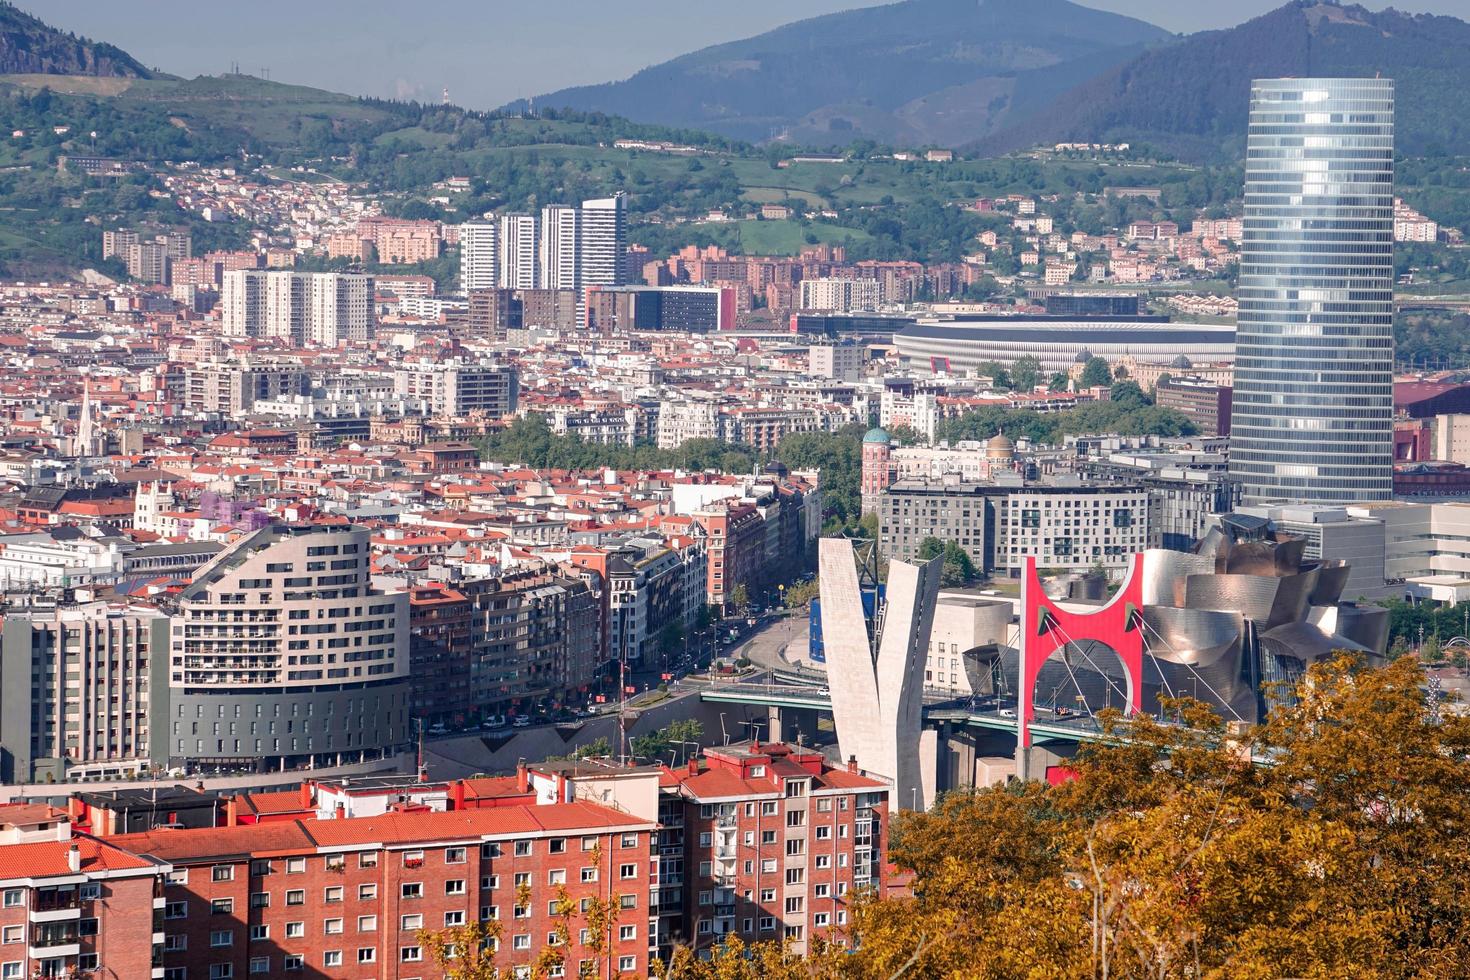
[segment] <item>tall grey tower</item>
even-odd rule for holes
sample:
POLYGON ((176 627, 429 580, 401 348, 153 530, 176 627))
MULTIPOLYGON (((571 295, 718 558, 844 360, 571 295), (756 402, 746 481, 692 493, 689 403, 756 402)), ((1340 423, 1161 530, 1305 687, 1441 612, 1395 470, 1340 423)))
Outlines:
POLYGON ((1240 262, 1230 472, 1241 480, 1246 500, 1334 503, 1390 499, 1392 492, 1393 238, 1393 81, 1385 79, 1296 79, 1257 80, 1252 87, 1246 167, 1244 238, 1240 262))

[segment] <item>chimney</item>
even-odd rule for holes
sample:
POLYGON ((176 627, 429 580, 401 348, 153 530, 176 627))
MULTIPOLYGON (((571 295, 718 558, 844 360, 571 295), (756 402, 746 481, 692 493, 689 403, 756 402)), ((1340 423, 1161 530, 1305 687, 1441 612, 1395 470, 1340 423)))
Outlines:
POLYGON ((238 812, 238 802, 236 797, 232 796, 226 798, 225 805, 225 821, 224 826, 229 827, 234 827, 239 825, 238 812))
POLYGON ((847 772, 856 774, 859 770, 857 760, 855 755, 850 755, 847 764, 847 772))
POLYGON ((688 761, 688 773, 692 776, 698 775, 698 761, 696 757, 691 756, 688 761))
POLYGON ((517 792, 522 793, 528 792, 530 787, 529 776, 529 771, 525 761, 523 759, 518 761, 516 773, 516 782, 517 792))
POLYGON ((313 803, 313 784, 309 781, 303 781, 299 789, 299 804, 304 809, 309 809, 313 803))
POLYGON ((465 780, 461 778, 454 781, 452 793, 452 809, 456 811, 462 811, 465 807, 466 787, 465 780))
POLYGON ((68 867, 71 873, 78 873, 81 868, 81 858, 79 848, 77 844, 71 844, 68 849, 67 853, 68 867))
POLYGON ((335 808, 334 815, 336 819, 341 819, 345 818, 345 804, 341 802, 338 802, 335 808))
POLYGON ((751 754, 758 754, 761 748, 758 736, 752 737, 751 748, 751 754))
POLYGON ((76 795, 74 794, 68 798, 67 807, 68 813, 72 820, 80 823, 86 815, 86 804, 76 795))

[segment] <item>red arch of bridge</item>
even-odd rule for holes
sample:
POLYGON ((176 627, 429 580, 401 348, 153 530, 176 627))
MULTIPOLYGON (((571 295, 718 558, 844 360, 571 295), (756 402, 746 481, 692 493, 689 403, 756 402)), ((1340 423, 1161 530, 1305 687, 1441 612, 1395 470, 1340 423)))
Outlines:
POLYGON ((1086 613, 1063 610, 1043 592, 1034 557, 1025 557, 1023 566, 1022 591, 1019 722, 1019 740, 1022 747, 1031 745, 1030 728, 1035 716, 1035 686, 1046 659, 1069 641, 1093 640, 1109 645, 1122 661, 1128 681, 1128 714, 1142 711, 1144 644, 1141 627, 1142 593, 1141 555, 1135 554, 1131 559, 1125 580, 1109 603, 1086 613))

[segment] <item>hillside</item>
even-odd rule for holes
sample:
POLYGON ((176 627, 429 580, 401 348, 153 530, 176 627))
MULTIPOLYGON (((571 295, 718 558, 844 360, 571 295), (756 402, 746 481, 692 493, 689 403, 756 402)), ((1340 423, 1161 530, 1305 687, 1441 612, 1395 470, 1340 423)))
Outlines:
POLYGON ((1470 129, 1470 24, 1452 17, 1408 14, 1389 9, 1377 14, 1355 5, 1341 6, 1313 0, 1299 0, 1231 29, 1194 34, 1176 43, 1148 51, 1065 93, 1033 117, 973 144, 981 152, 1003 152, 1040 143, 1109 140, 1146 141, 1193 159, 1238 159, 1243 147, 1251 78, 1293 76, 1381 76, 1396 78, 1397 141, 1400 151, 1410 155, 1464 146, 1470 129))
POLYGON ((9 3, 0 2, 0 74, 22 74, 112 76, 149 79, 153 74, 129 54, 110 44, 95 42, 53 28, 9 3))
POLYGON ((1142 21, 1090 9, 1062 0, 903 0, 897 3, 843 12, 796 22, 752 38, 710 47, 649 68, 619 82, 568 89, 537 97, 536 105, 600 111, 652 123, 700 128, 745 140, 764 140, 777 133, 805 145, 846 145, 860 136, 901 145, 959 145, 1016 123, 1030 110, 1170 36, 1142 21))

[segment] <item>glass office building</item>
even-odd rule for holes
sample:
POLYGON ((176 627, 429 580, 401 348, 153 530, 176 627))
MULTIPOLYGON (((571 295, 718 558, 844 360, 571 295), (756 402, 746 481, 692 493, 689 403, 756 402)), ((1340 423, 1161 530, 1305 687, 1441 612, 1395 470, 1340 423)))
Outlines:
POLYGON ((1393 81, 1385 79, 1258 79, 1252 88, 1246 167, 1244 238, 1240 262, 1230 472, 1242 481, 1245 499, 1335 503, 1389 499, 1392 494, 1393 230, 1393 81))

